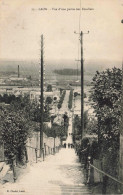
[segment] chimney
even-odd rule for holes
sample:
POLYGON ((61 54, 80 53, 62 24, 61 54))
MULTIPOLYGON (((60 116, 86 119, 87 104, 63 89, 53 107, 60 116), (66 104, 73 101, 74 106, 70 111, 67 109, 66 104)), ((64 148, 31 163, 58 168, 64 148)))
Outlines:
POLYGON ((18 79, 20 77, 19 66, 18 64, 18 79))

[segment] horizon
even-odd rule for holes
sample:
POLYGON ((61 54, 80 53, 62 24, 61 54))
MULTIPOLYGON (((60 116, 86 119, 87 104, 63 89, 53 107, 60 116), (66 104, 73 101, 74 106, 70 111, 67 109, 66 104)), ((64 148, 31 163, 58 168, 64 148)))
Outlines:
MULTIPOLYGON (((110 69, 114 67, 121 68, 122 68, 122 62, 120 60, 118 61, 102 59, 103 60, 92 59, 94 60, 86 60, 84 63, 84 67, 85 71, 90 71, 101 70, 101 69, 103 70, 108 68, 110 69)), ((16 66, 19 65, 24 68, 25 66, 25 69, 31 68, 34 69, 34 68, 38 69, 39 67, 40 59, 39 61, 36 59, 30 60, 28 59, 24 60, 20 60, 14 59, 16 60, 8 59, 0 59, 0 71, 2 71, 2 68, 13 67, 15 69, 16 66)), ((80 64, 79 62, 78 64, 74 61, 73 63, 73 60, 59 60, 61 61, 57 60, 51 59, 53 60, 47 60, 45 63, 46 70, 47 72, 47 67, 51 69, 50 70, 71 68, 72 69, 81 69, 80 64)))

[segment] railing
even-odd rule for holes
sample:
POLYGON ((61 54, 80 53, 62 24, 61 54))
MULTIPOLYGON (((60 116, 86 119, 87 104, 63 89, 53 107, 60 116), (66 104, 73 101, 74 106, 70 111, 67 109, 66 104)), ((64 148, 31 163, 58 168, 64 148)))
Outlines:
MULTIPOLYGON (((38 155, 37 156, 37 151, 41 151, 39 152, 43 154, 43 156, 42 154, 43 158, 43 162, 44 161, 44 148, 41 149, 41 150, 37 148, 30 146, 26 145, 27 148, 31 148, 35 150, 36 163, 37 163, 38 155)), ((28 162, 28 154, 26 154, 26 162, 28 162)))
MULTIPOLYGON (((55 148, 52 148, 45 144, 44 143, 44 148, 41 149, 41 150, 37 148, 30 146, 26 145, 26 148, 30 148, 34 150, 35 152, 35 160, 36 164, 38 161, 38 157, 39 159, 37 152, 39 151, 43 159, 44 162, 46 156, 52 154, 50 155, 54 155, 57 151, 58 152, 60 148, 60 146, 56 146, 55 148)), ((13 175, 13 179, 15 183, 17 179, 16 168, 15 170, 16 164, 16 156, 12 156, 14 157, 11 159, 11 163, 10 163, 12 167, 13 175)), ((27 151, 25 148, 25 153, 26 163, 27 163, 29 162, 28 157, 27 151)), ((6 161, 10 161, 9 159, 4 160, 6 161)))
POLYGON ((52 154, 52 155, 58 152, 59 152, 60 146, 56 146, 52 148, 47 145, 44 143, 44 152, 45 156, 51 154, 52 154))
MULTIPOLYGON (((118 179, 103 171, 91 164, 90 159, 91 161, 91 157, 88 157, 88 178, 87 183, 90 184, 91 184, 91 168, 95 169, 96 171, 104 175, 105 176, 106 176, 116 182, 121 185, 123 185, 123 182, 118 180, 118 179)), ((106 194, 106 189, 105 192, 106 194)), ((121 186, 121 188, 122 188, 122 187, 121 186)))
MULTIPOLYGON (((30 146, 26 145, 26 147, 34 149, 35 151, 36 162, 37 164, 38 154, 37 156, 37 151, 40 151, 42 154, 43 158, 43 162, 45 160, 45 156, 52 154, 54 154, 59 151, 60 147, 61 146, 57 146, 54 148, 52 148, 47 145, 44 143, 44 148, 42 148, 41 152, 40 150, 40 149, 30 146)), ((27 160, 28 162, 28 154, 26 158, 27 160)))

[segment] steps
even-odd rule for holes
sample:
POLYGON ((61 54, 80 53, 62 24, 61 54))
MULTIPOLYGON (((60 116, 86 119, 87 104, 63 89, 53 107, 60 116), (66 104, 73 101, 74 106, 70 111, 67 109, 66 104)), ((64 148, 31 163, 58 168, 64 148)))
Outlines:
POLYGON ((41 186, 42 192, 42 194, 51 195, 77 195, 92 194, 90 189, 87 186, 83 185, 69 185, 63 184, 58 186, 50 185, 48 185, 44 186, 46 185, 41 186))

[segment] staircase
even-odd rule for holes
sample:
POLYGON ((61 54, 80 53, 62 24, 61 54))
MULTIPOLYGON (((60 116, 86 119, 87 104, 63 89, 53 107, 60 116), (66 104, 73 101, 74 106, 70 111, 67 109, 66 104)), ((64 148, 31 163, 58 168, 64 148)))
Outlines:
POLYGON ((88 189, 90 188, 84 185, 75 185, 71 184, 73 185, 69 184, 71 185, 67 184, 69 185, 64 184, 58 185, 54 186, 56 185, 49 185, 51 184, 48 185, 44 186, 46 185, 41 186, 42 192, 43 195, 87 195, 92 194, 90 189, 88 189))

